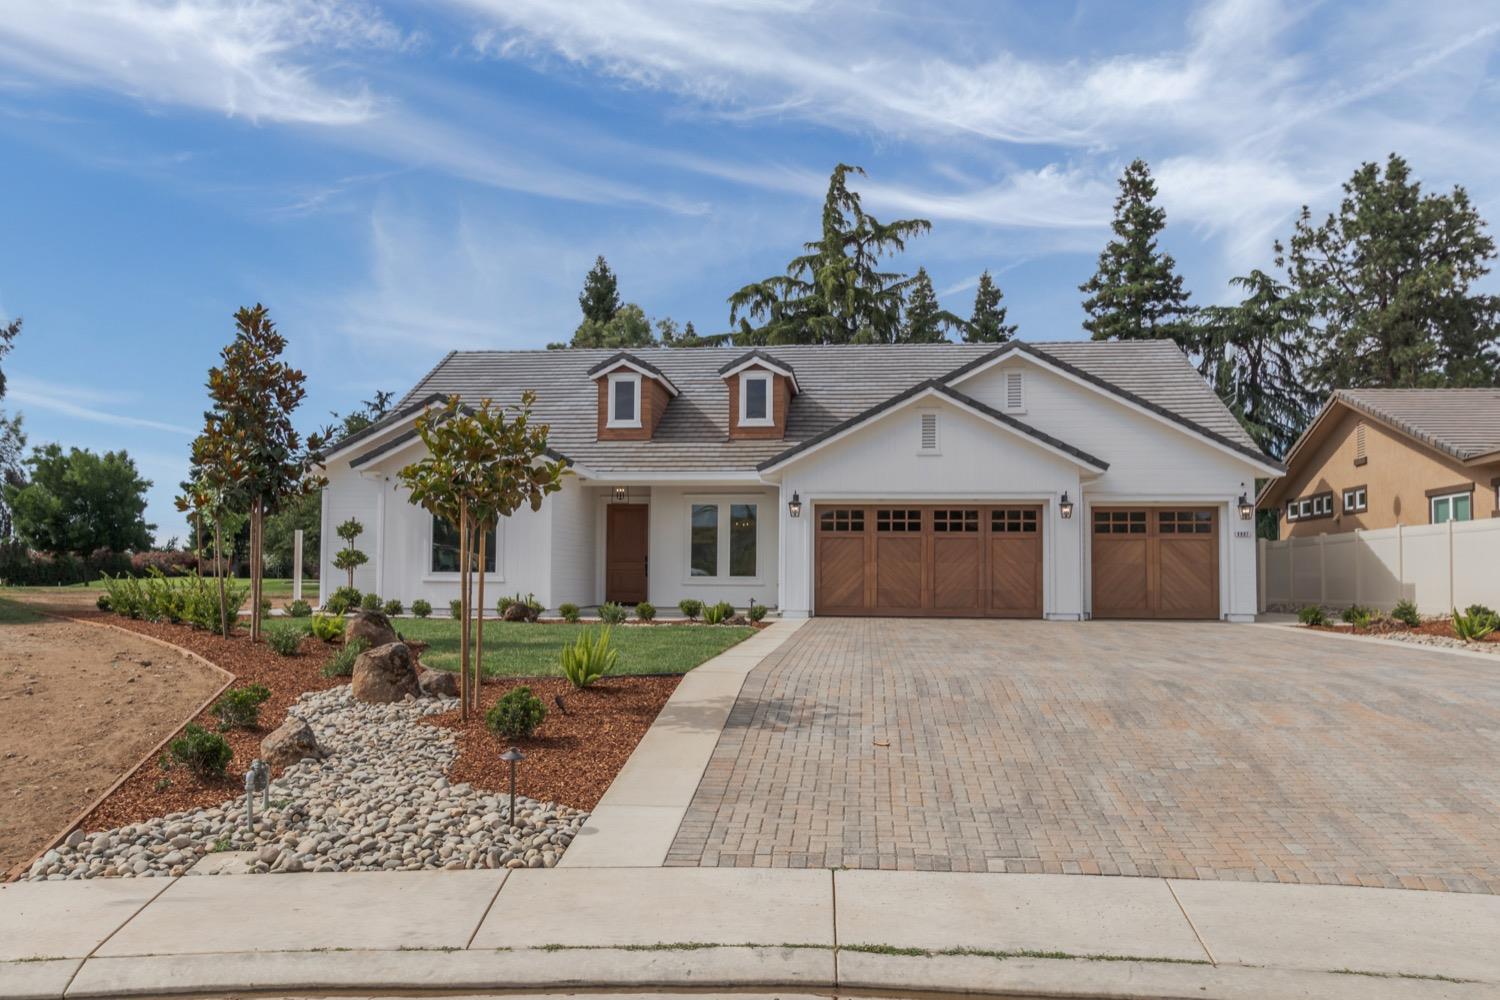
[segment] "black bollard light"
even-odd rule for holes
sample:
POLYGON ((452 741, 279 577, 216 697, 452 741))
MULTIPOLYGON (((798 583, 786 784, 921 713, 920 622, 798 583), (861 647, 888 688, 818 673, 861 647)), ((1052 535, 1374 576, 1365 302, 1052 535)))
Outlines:
POLYGON ((509 781, 510 787, 509 810, 509 824, 513 827, 517 825, 516 814, 516 765, 526 759, 525 754, 513 745, 500 755, 500 759, 509 765, 509 781))

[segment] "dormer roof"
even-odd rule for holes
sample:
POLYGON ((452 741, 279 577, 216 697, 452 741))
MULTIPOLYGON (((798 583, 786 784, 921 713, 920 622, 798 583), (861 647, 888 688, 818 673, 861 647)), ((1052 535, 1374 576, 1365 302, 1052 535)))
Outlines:
POLYGON ((589 370, 588 375, 593 379, 622 368, 630 369, 642 375, 656 380, 662 384, 673 398, 679 395, 679 391, 667 375, 655 366, 628 352, 620 351, 589 370))
POLYGON ((794 395, 801 392, 794 369, 788 364, 766 352, 756 349, 743 354, 719 368, 719 375, 723 378, 728 378, 748 368, 755 367, 763 368, 788 379, 791 390, 794 395))

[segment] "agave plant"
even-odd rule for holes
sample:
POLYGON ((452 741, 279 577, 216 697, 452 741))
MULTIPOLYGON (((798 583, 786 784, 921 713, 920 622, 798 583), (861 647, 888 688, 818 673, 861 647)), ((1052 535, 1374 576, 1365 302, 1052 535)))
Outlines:
POLYGON ((605 627, 596 633, 592 629, 581 632, 573 643, 564 646, 561 653, 561 665, 562 673, 575 689, 583 689, 613 670, 618 660, 618 651, 611 646, 611 628, 605 627))

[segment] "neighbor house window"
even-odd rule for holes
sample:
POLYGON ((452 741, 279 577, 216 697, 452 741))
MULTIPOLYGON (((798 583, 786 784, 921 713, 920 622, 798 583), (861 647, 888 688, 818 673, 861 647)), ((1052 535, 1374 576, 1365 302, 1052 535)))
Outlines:
POLYGON ((739 421, 742 426, 771 426, 774 422, 771 415, 772 376, 762 372, 747 372, 740 375, 740 406, 739 421))
POLYGON ((1453 521, 1468 521, 1472 519, 1472 492, 1454 493, 1430 498, 1430 523, 1438 524, 1453 521))
POLYGON ((1287 521, 1294 521, 1298 519, 1299 505, 1297 500, 1290 500, 1287 502, 1286 513, 1287 521))
MULTIPOLYGON (((432 574, 458 574, 461 545, 457 528, 444 518, 433 517, 429 569, 432 574)), ((495 531, 491 529, 486 533, 485 546, 485 573, 494 574, 497 563, 497 544, 495 531)), ((478 562, 478 541, 477 533, 474 541, 475 547, 470 560, 470 569, 476 569, 478 562)))
POLYGON ((1361 486, 1343 490, 1343 513, 1358 513, 1368 510, 1367 487, 1361 486))
POLYGON ((695 579, 752 579, 758 576, 758 503, 744 500, 714 499, 690 503, 689 576, 695 579))
POLYGON ((641 427, 641 375, 633 373, 614 373, 608 377, 609 403, 607 426, 614 427, 641 427))

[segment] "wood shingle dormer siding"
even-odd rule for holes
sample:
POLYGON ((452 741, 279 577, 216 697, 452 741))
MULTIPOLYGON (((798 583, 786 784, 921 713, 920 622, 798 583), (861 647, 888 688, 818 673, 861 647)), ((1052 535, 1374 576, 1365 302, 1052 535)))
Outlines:
POLYGON ((620 352, 589 370, 597 385, 597 441, 642 441, 651 440, 671 400, 677 393, 676 387, 660 369, 625 352, 620 352))
POLYGON ((609 380, 607 376, 597 378, 598 395, 597 441, 632 441, 651 440, 671 398, 670 394, 662 384, 652 379, 642 378, 640 382, 640 417, 639 426, 609 426, 609 380))
POLYGON ((800 391, 792 367, 758 349, 734 359, 719 370, 727 388, 729 440, 783 440, 786 436, 788 413, 792 397, 800 391), (763 408, 758 416, 751 401, 763 408))

